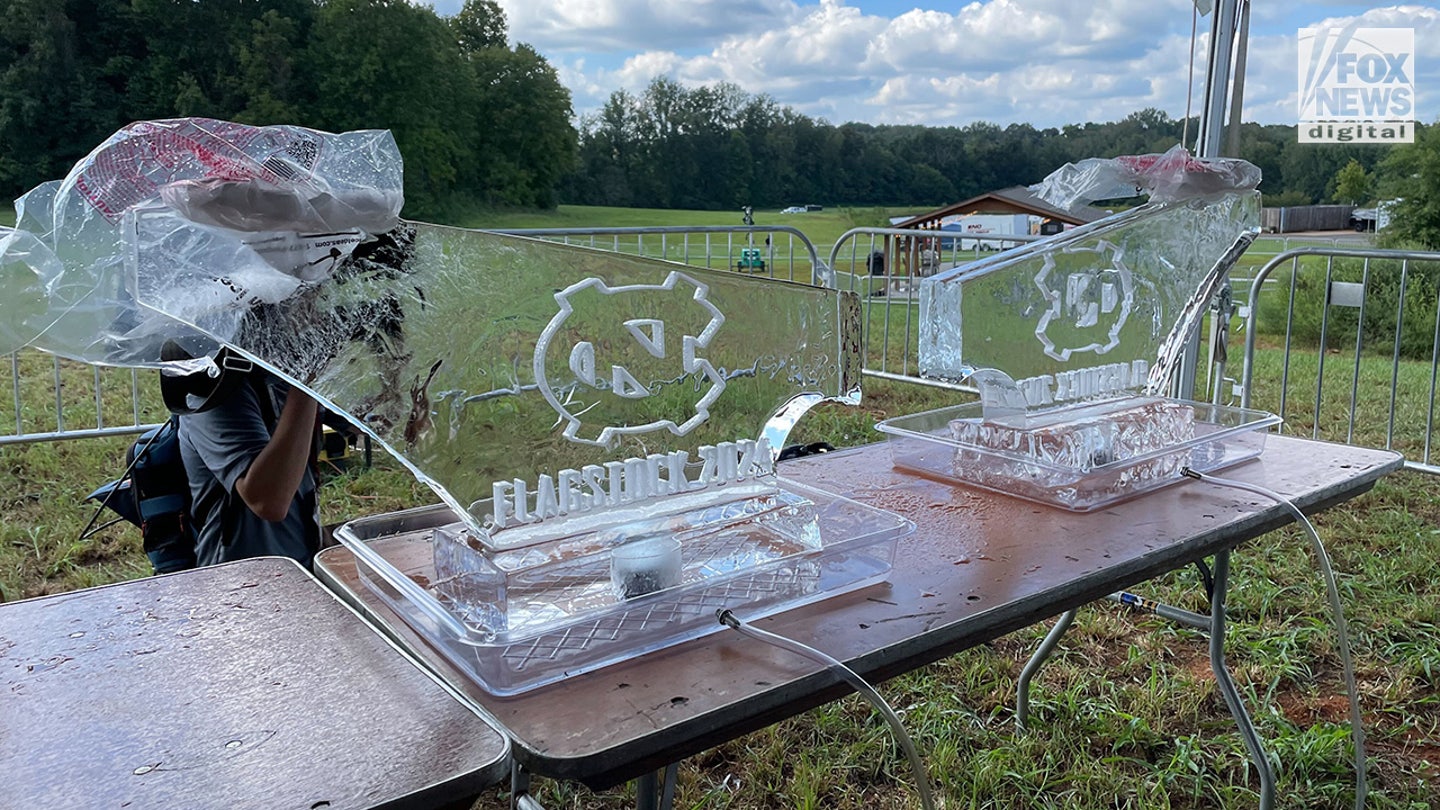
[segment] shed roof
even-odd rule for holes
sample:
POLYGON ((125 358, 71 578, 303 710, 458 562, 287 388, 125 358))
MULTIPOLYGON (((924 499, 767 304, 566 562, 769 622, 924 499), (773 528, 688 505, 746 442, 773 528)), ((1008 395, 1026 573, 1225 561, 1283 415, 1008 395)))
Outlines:
POLYGON ((1015 186, 990 192, 916 216, 899 223, 894 227, 905 228, 917 228, 946 217, 988 213, 995 214, 1008 213, 1034 215, 1074 225, 1084 224, 1106 217, 1109 212, 1089 206, 1083 206, 1071 211, 1061 209, 1047 203, 1024 186, 1015 186))

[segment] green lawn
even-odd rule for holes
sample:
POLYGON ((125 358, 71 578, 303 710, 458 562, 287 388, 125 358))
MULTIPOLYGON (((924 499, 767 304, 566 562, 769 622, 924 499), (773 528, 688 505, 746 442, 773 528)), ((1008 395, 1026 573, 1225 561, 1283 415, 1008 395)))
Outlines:
MULTIPOLYGON (((743 226, 741 211, 700 211, 560 205, 555 212, 493 212, 481 214, 453 224, 465 227, 495 229, 605 227, 712 226, 743 226)), ((814 243, 824 259, 839 236, 855 226, 886 226, 888 217, 913 213, 910 209, 841 208, 801 214, 780 214, 778 210, 754 209, 753 216, 756 227, 790 227, 800 230, 814 243)))

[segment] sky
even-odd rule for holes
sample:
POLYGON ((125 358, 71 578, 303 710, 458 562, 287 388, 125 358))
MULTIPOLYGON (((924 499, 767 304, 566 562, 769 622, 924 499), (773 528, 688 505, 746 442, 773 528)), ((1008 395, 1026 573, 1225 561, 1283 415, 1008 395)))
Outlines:
MULTIPOLYGON (((1151 106, 1177 117, 1200 111, 1210 16, 1199 18, 1194 43, 1194 79, 1190 71, 1192 0, 977 0, 968 3, 927 0, 497 0, 507 13, 512 41, 529 43, 548 59, 570 91, 577 116, 595 112, 615 90, 640 91, 656 76, 667 75, 690 87, 728 81, 830 123, 964 125, 978 121, 1031 124, 1040 127, 1118 119, 1151 106)), ((1369 27, 1414 27, 1416 118, 1433 122, 1440 114, 1440 5, 1385 5, 1323 0, 1253 0, 1243 119, 1263 123, 1296 123, 1298 93, 1297 30, 1302 27, 1341 26, 1357 19, 1369 27)), ((440 14, 455 14, 463 0, 429 0, 440 14)))

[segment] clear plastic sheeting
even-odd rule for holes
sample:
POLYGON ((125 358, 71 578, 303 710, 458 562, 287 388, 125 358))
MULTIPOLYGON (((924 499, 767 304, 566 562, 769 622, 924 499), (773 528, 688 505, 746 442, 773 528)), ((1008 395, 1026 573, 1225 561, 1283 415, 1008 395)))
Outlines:
MULTIPOLYGON (((76 165, 62 181, 43 184, 17 201, 17 226, 35 235, 53 251, 65 270, 46 289, 52 325, 32 343, 40 349, 87 362, 131 366, 160 364, 160 346, 172 339, 193 353, 206 353, 228 335, 212 327, 207 338, 140 304, 132 267, 126 266, 126 216, 138 207, 167 204, 178 223, 171 236, 192 245, 185 253, 192 263, 214 260, 205 279, 192 276, 184 286, 169 284, 171 300, 184 297, 183 309, 193 318, 218 326, 257 303, 276 302, 296 293, 300 285, 317 280, 367 234, 393 229, 403 202, 401 157, 389 132, 365 131, 335 135, 289 126, 259 127, 194 118, 136 123, 123 128, 76 165)), ((0 302, 0 314, 8 315, 9 303, 0 302)))
POLYGON ((1217 287, 1259 231, 1259 194, 1253 191, 1228 193, 1214 199, 1148 204, 922 281, 919 362, 921 375, 956 381, 988 368, 982 383, 987 403, 1003 403, 1005 412, 1015 414, 1021 401, 1027 410, 1133 392, 1163 393, 1180 356, 1184 340, 1197 325, 1217 287))
POLYGON ((36 236, 26 231, 0 227, 0 305, 4 311, 4 317, 0 317, 0 354, 9 354, 28 344, 45 331, 52 321, 47 292, 49 285, 62 274, 59 260, 36 236))
POLYGON ((1049 175, 1040 183, 1029 189, 1051 204, 1064 209, 1103 199, 1118 199, 1148 194, 1150 203, 1162 203, 1183 200, 1208 199, 1256 189, 1261 181, 1261 170, 1244 160, 1221 158, 1196 158, 1178 144, 1163 154, 1124 156, 1109 159, 1093 158, 1067 164, 1049 175))
POLYGON ((136 285, 143 303, 226 341, 345 413, 428 484, 481 535, 490 506, 469 508, 499 491, 495 482, 509 482, 521 514, 542 477, 564 482, 563 472, 600 468, 607 472, 582 486, 589 501, 642 499, 634 464, 679 451, 691 452, 683 472, 667 473, 666 480, 705 480, 703 447, 764 435, 770 452, 778 452, 792 424, 810 405, 827 398, 858 402, 861 363, 859 307, 852 294, 491 233, 406 222, 339 259, 325 280, 304 284, 274 304, 234 296, 221 307, 194 306, 171 292, 211 277, 218 266, 228 274, 262 274, 262 265, 235 245, 227 257, 211 250, 219 242, 197 242, 186 221, 169 208, 135 212, 132 218, 136 285))

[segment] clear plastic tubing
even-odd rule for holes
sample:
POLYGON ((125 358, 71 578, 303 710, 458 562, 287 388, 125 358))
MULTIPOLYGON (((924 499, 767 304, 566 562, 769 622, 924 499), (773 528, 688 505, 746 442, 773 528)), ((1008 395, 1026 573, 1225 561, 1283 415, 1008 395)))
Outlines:
POLYGON ((874 707, 888 722, 897 741, 908 758, 916 779, 922 807, 926 810, 935 810, 928 772, 922 759, 898 716, 880 694, 867 682, 842 662, 818 650, 792 639, 762 630, 743 622, 729 608, 716 611, 719 622, 749 637, 797 654, 828 667, 850 685, 874 707))
POLYGON ((1346 622, 1330 558, 1314 526, 1302 512, 1286 497, 1266 488, 1245 482, 1222 478, 1187 470, 1186 474, 1212 484, 1244 490, 1276 501, 1289 509, 1309 536, 1327 592, 1336 628, 1340 656, 1349 699, 1356 774, 1355 809, 1361 810, 1364 806, 1367 793, 1364 733, 1346 622))

